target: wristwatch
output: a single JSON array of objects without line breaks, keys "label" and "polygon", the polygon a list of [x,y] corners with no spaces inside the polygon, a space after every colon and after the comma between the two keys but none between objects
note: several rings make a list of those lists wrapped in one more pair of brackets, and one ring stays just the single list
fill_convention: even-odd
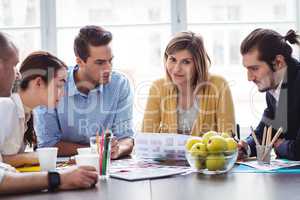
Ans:
[{"label": "wristwatch", "polygon": [[60,174],[56,171],[48,171],[48,191],[53,192],[57,190],[61,183],[60,176]]}]

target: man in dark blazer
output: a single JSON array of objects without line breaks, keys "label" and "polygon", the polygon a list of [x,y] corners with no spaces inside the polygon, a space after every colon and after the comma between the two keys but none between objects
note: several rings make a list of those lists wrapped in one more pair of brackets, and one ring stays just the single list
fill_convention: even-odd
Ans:
[{"label": "man in dark blazer", "polygon": [[[292,29],[284,36],[270,29],[256,29],[249,34],[243,41],[241,45],[241,53],[243,57],[243,64],[247,71],[249,81],[253,81],[257,86],[260,92],[266,92],[266,96],[267,108],[265,109],[261,120],[255,131],[258,141],[261,143],[265,126],[272,126],[272,137],[281,126],[284,131],[274,144],[274,147],[277,157],[295,160],[300,160],[300,64],[296,59],[292,58],[292,49],[290,44],[299,44],[298,36]],[[256,143],[251,135],[239,142],[239,158],[250,156],[256,156]]]}]

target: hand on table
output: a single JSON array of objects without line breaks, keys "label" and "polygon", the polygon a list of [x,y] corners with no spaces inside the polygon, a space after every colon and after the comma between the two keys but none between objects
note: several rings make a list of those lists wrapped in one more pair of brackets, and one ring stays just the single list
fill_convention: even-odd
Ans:
[{"label": "hand on table", "polygon": [[117,159],[119,157],[120,153],[119,143],[116,137],[113,137],[111,143],[111,158],[113,159]]},{"label": "hand on table", "polygon": [[238,160],[243,160],[248,157],[247,151],[248,149],[248,145],[245,141],[241,140],[240,140],[238,144]]},{"label": "hand on table", "polygon": [[62,190],[79,189],[85,189],[93,187],[97,182],[98,180],[98,173],[97,173],[95,168],[91,166],[87,166],[75,167],[76,166],[60,171],[60,174],[61,184],[58,188]]},{"label": "hand on table", "polygon": [[285,140],[283,138],[279,138],[275,141],[274,146],[274,148],[277,149]]}]

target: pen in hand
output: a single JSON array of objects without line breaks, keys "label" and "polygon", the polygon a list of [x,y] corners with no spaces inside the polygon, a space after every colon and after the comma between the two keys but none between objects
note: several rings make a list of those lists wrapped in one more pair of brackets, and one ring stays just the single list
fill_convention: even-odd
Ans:
[{"label": "pen in hand", "polygon": [[238,158],[240,159],[244,158],[248,156],[247,149],[246,150],[245,145],[242,144],[245,143],[245,142],[240,139],[240,127],[238,123],[236,126],[236,135],[232,130],[232,136],[234,139],[238,144],[239,153]]}]

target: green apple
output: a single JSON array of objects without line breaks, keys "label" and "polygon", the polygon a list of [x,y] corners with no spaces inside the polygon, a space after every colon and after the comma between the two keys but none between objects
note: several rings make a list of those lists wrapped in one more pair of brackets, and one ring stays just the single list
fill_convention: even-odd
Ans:
[{"label": "green apple", "polygon": [[232,152],[236,151],[238,147],[238,143],[232,138],[227,138],[225,139],[227,143],[227,151],[232,151]]},{"label": "green apple", "polygon": [[206,161],[206,167],[209,171],[213,171],[220,170],[224,169],[225,165],[225,157],[224,155],[220,153],[221,154],[212,154],[207,156]]},{"label": "green apple", "polygon": [[185,146],[186,150],[189,151],[191,150],[192,146],[196,143],[202,143],[202,139],[201,138],[197,138],[191,137],[193,138],[190,138],[186,141]]},{"label": "green apple", "polygon": [[223,138],[230,138],[231,136],[232,135],[226,132],[222,132],[221,135]]},{"label": "green apple", "polygon": [[206,147],[206,145],[202,143],[197,143],[193,145],[190,151],[191,155],[194,157],[206,157],[208,154]]},{"label": "green apple", "polygon": [[210,137],[218,135],[218,133],[214,131],[210,131],[206,132],[202,137],[203,141],[203,143],[207,145],[208,141],[209,141]]},{"label": "green apple", "polygon": [[205,164],[205,160],[201,159],[195,159],[194,168],[196,168],[198,170],[205,169],[206,168]]},{"label": "green apple", "polygon": [[223,152],[227,150],[227,143],[225,139],[221,136],[217,135],[218,136],[214,136],[210,137],[210,138],[207,144],[207,148],[210,154],[211,153]]}]

